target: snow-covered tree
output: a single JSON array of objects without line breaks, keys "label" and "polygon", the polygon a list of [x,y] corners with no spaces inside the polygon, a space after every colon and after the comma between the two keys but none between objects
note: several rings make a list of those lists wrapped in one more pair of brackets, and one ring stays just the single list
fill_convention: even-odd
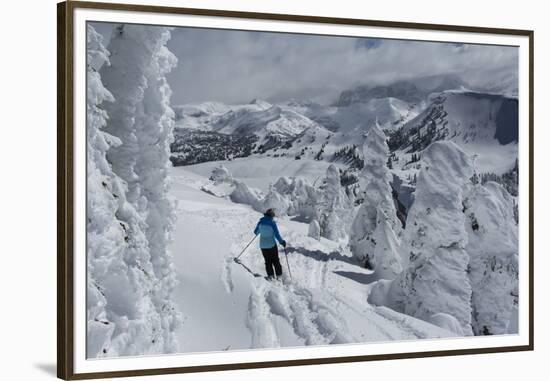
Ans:
[{"label": "snow-covered tree", "polygon": [[307,179],[300,177],[290,178],[286,177],[282,177],[277,180],[273,186],[278,193],[284,196],[288,199],[289,203],[287,214],[293,216],[297,216],[299,219],[307,221],[316,217],[316,209],[319,196],[318,190],[307,181]]},{"label": "snow-covered tree", "polygon": [[514,200],[504,187],[494,182],[489,182],[483,185],[474,185],[464,201],[466,215],[465,228],[468,234],[468,242],[466,249],[470,257],[469,274],[473,292],[471,301],[473,310],[472,321],[473,330],[476,335],[516,333],[517,326],[513,323],[517,320],[518,286],[518,229],[514,217]]},{"label": "snow-covered tree", "polygon": [[317,206],[316,214],[321,230],[321,236],[331,240],[338,241],[347,237],[347,229],[350,223],[351,207],[351,202],[340,183],[340,173],[336,166],[330,165],[327,169],[325,178],[323,184],[320,188],[320,193],[319,202]]},{"label": "snow-covered tree", "polygon": [[308,236],[317,240],[320,240],[321,236],[320,226],[317,220],[312,220],[309,225],[308,228]]},{"label": "snow-covered tree", "polygon": [[278,179],[273,185],[273,186],[279,193],[287,195],[292,193],[294,187],[295,179],[290,177],[283,176]]},{"label": "snow-covered tree", "polygon": [[249,188],[245,183],[239,181],[235,181],[235,188],[229,196],[231,200],[236,203],[244,204],[249,205],[255,210],[262,213],[266,210],[263,210],[263,199],[261,195],[257,190]]},{"label": "snow-covered tree", "polygon": [[236,180],[232,180],[235,187],[230,195],[230,199],[234,202],[250,205],[253,209],[262,213],[271,208],[275,209],[276,214],[280,216],[289,215],[298,217],[304,220],[309,220],[315,217],[316,210],[317,190],[308,183],[306,179],[296,178],[281,177],[274,184],[270,186],[268,193],[264,196],[257,190],[249,187],[245,184]]},{"label": "snow-covered tree", "polygon": [[[140,153],[136,165],[136,172],[141,182],[141,192],[147,199],[146,236],[148,241],[155,279],[155,285],[153,291],[153,301],[161,319],[162,334],[159,339],[163,344],[165,352],[175,352],[178,348],[174,331],[179,324],[179,314],[172,300],[172,293],[177,283],[177,276],[169,249],[176,220],[175,201],[169,193],[170,184],[169,175],[171,166],[170,157],[170,145],[173,141],[174,113],[170,106],[171,89],[165,76],[177,65],[177,57],[165,46],[171,36],[168,28],[162,28],[163,30],[155,33],[150,46],[154,48],[152,59],[144,72],[147,85],[136,118],[137,135]],[[134,38],[141,38],[143,34],[138,32]]]},{"label": "snow-covered tree", "polygon": [[219,184],[223,182],[229,182],[233,180],[231,175],[229,171],[225,166],[221,165],[220,165],[213,169],[209,178],[210,180],[214,182],[214,184]]},{"label": "snow-covered tree", "polygon": [[435,314],[444,313],[454,317],[460,324],[465,335],[472,334],[471,320],[472,316],[471,300],[472,292],[468,275],[469,256],[466,250],[468,242],[468,235],[465,227],[466,217],[463,211],[463,200],[473,174],[473,160],[467,155],[454,142],[434,142],[423,154],[423,166],[419,174],[415,200],[408,215],[402,251],[407,255],[403,258],[406,269],[391,283],[385,303],[393,309],[427,321]]},{"label": "snow-covered tree", "polygon": [[372,262],[374,265],[373,279],[394,279],[397,275],[401,273],[403,269],[399,253],[400,241],[395,231],[390,222],[391,218],[387,216],[385,211],[381,208],[376,208],[377,219],[376,228],[373,233],[372,238],[375,243]]},{"label": "snow-covered tree", "polygon": [[269,192],[262,201],[263,206],[261,210],[265,211],[269,209],[274,209],[277,216],[282,216],[286,215],[289,207],[289,200],[277,191],[274,186],[270,186]]},{"label": "snow-covered tree", "polygon": [[398,249],[399,241],[398,236],[401,230],[400,222],[397,217],[390,184],[392,176],[387,166],[389,151],[385,134],[377,124],[368,131],[364,146],[364,166],[360,176],[361,183],[365,184],[364,201],[360,207],[351,226],[350,239],[350,248],[353,255],[368,267],[374,269],[375,278],[394,279],[402,270]]},{"label": "snow-covered tree", "polygon": [[176,63],[176,57],[164,46],[170,37],[169,28],[132,25],[120,25],[114,31],[108,49],[111,53],[109,65],[102,65],[100,72],[103,82],[117,101],[103,104],[109,117],[104,131],[115,137],[120,144],[112,145],[105,154],[114,174],[121,179],[120,186],[112,195],[117,201],[116,216],[123,231],[122,247],[119,252],[109,254],[119,258],[116,266],[112,265],[101,279],[97,279],[97,285],[106,301],[106,316],[115,328],[109,340],[105,342],[99,354],[91,353],[89,355],[112,356],[135,355],[176,352],[178,348],[175,332],[181,321],[180,317],[170,297],[176,282],[176,275],[168,248],[175,217],[173,201],[168,197],[169,146],[172,140],[173,112],[169,106],[170,92],[165,76]]},{"label": "snow-covered tree", "polygon": [[87,325],[88,329],[87,340],[87,356],[94,357],[100,355],[109,346],[115,327],[110,311],[113,301],[105,292],[105,280],[114,272],[125,267],[122,255],[124,248],[125,224],[118,219],[116,215],[120,199],[123,195],[123,183],[113,171],[106,157],[106,153],[112,146],[120,146],[121,141],[103,130],[109,117],[102,107],[103,102],[114,102],[114,97],[103,85],[98,70],[103,65],[109,65],[108,53],[103,44],[103,37],[96,32],[92,26],[88,25],[87,30],[87,151],[87,187],[88,191],[87,204],[87,266],[88,270],[87,285]]}]

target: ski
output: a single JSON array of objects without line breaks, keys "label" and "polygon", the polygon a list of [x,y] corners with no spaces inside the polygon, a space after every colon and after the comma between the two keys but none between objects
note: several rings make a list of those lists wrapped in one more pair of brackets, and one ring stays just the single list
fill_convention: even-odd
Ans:
[{"label": "ski", "polygon": [[262,277],[262,275],[258,273],[253,272],[253,271],[236,257],[236,258],[233,259],[234,262],[240,265],[249,273],[256,278]]},{"label": "ski", "polygon": [[237,258],[233,258],[233,262],[241,266],[244,270],[255,278],[262,278],[266,281],[274,285],[279,285],[284,286],[292,284],[291,280],[287,279],[279,279],[262,275],[251,270],[247,265],[242,262]]}]

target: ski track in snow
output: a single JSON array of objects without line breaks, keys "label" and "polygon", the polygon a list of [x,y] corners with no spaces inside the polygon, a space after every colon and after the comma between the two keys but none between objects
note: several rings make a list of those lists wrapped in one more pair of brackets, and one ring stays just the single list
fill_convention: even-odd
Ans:
[{"label": "ski track in snow", "polygon": [[[307,237],[307,225],[283,219],[278,219],[281,234],[290,244],[288,258],[291,268],[292,282],[289,277],[284,251],[281,247],[279,255],[283,269],[283,281],[270,282],[264,279],[265,270],[257,241],[252,244],[240,258],[244,267],[233,260],[253,237],[252,231],[260,215],[247,206],[220,199],[200,191],[200,182],[194,174],[191,179],[184,176],[174,176],[177,186],[185,191],[185,197],[198,195],[199,200],[179,199],[179,214],[182,219],[192,219],[202,225],[223,233],[230,245],[220,259],[217,269],[225,298],[235,296],[234,305],[247,299],[242,323],[249,332],[249,348],[271,348],[304,345],[320,345],[377,341],[402,340],[453,336],[449,332],[386,308],[374,307],[367,303],[367,286],[337,274],[335,270],[345,269],[367,276],[369,272],[351,263],[351,257],[335,243],[324,240],[319,242]],[[245,344],[223,343],[225,347],[236,348]],[[179,300],[183,312],[186,316],[186,300]],[[179,340],[186,340],[185,323]],[[249,294],[239,299],[234,293]],[[220,346],[209,350],[219,350]],[[254,277],[259,273],[263,277]]]}]

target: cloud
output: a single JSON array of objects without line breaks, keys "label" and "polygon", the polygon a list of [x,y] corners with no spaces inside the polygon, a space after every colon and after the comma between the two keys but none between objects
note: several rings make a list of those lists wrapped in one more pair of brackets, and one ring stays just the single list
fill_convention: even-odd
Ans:
[{"label": "cloud", "polygon": [[305,35],[297,34],[237,31],[195,28],[175,28],[167,47],[178,57],[178,66],[167,76],[173,91],[173,104],[209,101],[220,101],[228,103],[242,103],[257,97],[274,102],[292,98],[317,100],[323,102],[333,101],[342,90],[364,84],[378,85],[402,79],[439,74],[457,74],[473,86],[483,86],[509,79],[517,78],[518,64],[518,50],[514,47],[364,38]]}]

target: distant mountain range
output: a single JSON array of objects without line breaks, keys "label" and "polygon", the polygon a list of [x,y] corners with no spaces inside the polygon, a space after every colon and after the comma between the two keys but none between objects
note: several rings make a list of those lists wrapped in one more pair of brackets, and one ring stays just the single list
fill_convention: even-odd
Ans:
[{"label": "distant mountain range", "polygon": [[456,75],[439,75],[437,76],[429,76],[408,80],[402,80],[386,85],[371,86],[367,85],[363,85],[342,92],[339,98],[334,104],[334,106],[342,107],[357,103],[366,103],[373,99],[388,98],[396,98],[408,103],[420,103],[426,100],[427,96],[431,93],[454,89],[468,88],[468,84]]},{"label": "distant mountain range", "polygon": [[350,162],[351,157],[341,157],[345,151],[356,158],[366,133],[371,126],[377,124],[387,133],[392,152],[400,152],[404,155],[423,151],[432,142],[438,140],[452,140],[473,154],[480,155],[479,162],[484,171],[503,172],[513,166],[517,155],[518,123],[518,108],[517,99],[506,95],[470,90],[467,84],[457,75],[432,76],[400,81],[384,86],[360,86],[342,92],[336,102],[331,105],[322,105],[316,102],[295,100],[274,104],[258,99],[242,105],[229,105],[213,102],[173,107],[176,113],[176,141],[172,146],[172,160],[176,166],[255,155]]}]

